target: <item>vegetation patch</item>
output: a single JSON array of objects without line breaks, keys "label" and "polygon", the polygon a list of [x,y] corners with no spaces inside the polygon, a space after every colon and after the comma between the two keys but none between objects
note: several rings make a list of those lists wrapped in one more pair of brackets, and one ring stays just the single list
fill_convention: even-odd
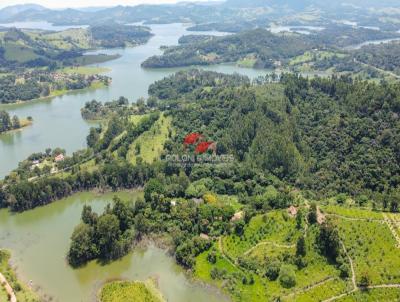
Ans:
[{"label": "vegetation patch", "polygon": [[136,281],[132,282],[126,281],[120,281],[112,282],[107,284],[102,288],[99,296],[101,302],[124,302],[128,301],[143,302],[163,302],[165,301],[161,294],[157,289],[154,280],[148,280],[144,282]]}]

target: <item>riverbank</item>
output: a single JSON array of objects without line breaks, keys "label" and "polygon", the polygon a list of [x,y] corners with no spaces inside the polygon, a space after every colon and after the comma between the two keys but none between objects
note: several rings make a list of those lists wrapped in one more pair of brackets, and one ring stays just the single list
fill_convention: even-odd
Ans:
[{"label": "riverbank", "polygon": [[17,278],[17,276],[10,264],[10,252],[4,250],[0,250],[0,301],[21,302],[38,302],[40,301],[38,297],[28,286],[21,283]]}]

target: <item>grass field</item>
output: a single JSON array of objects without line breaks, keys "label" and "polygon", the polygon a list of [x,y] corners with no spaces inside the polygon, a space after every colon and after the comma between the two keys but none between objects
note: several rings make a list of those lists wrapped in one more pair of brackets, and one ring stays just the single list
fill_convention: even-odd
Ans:
[{"label": "grass field", "polygon": [[228,255],[234,259],[240,256],[260,242],[272,242],[276,244],[287,245],[294,245],[300,234],[300,233],[295,227],[295,219],[291,218],[283,211],[274,211],[267,214],[254,217],[247,228],[246,228],[242,237],[240,237],[234,234],[223,238],[223,246]]},{"label": "grass field", "polygon": [[138,157],[142,158],[144,162],[151,163],[155,160],[159,158],[163,149],[165,141],[168,139],[169,131],[171,126],[172,118],[161,115],[159,119],[152,127],[149,131],[147,131],[138,137],[131,145],[127,155],[127,159],[132,163],[135,164]]},{"label": "grass field", "polygon": [[371,289],[364,291],[358,291],[335,301],[339,302],[391,302],[400,301],[400,288],[387,288],[383,289]]},{"label": "grass field", "polygon": [[[335,297],[343,296],[338,301],[400,301],[400,288],[372,288],[375,286],[388,286],[400,284],[400,249],[393,234],[384,219],[384,214],[400,232],[400,215],[387,213],[383,214],[366,209],[326,204],[323,208],[325,214],[337,214],[330,217],[338,227],[339,237],[344,244],[354,267],[356,284],[360,286],[362,276],[366,274],[372,287],[366,291],[357,286],[355,292],[351,279],[352,273],[350,269],[349,278],[341,278],[338,266],[323,256],[317,248],[320,230],[318,225],[308,225],[305,237],[306,254],[302,257],[306,265],[302,267],[292,264],[296,256],[296,241],[305,230],[296,228],[296,219],[289,216],[285,210],[276,210],[253,217],[241,236],[232,233],[221,237],[214,244],[211,250],[200,254],[196,259],[194,274],[198,278],[221,288],[229,294],[233,301],[274,301],[278,296],[281,301],[322,301]],[[279,280],[271,281],[264,275],[271,263],[284,263],[291,266],[295,274],[295,284],[290,288],[283,287]],[[216,255],[216,261],[211,263],[208,256],[212,253]],[[350,260],[344,261],[350,267]]]},{"label": "grass field", "polygon": [[341,238],[346,246],[350,256],[353,259],[357,282],[359,282],[362,274],[366,273],[369,275],[372,285],[376,285],[394,283],[400,283],[400,250],[397,246],[397,243],[385,222],[369,221],[353,221],[342,219],[338,219],[339,233]]},{"label": "grass field", "polygon": [[327,51],[307,51],[302,55],[292,58],[288,64],[292,66],[311,62],[316,61],[318,61],[331,58],[334,57],[343,58],[347,55],[344,54]]},{"label": "grass field", "polygon": [[7,61],[15,61],[19,63],[23,63],[39,58],[39,56],[38,55],[34,53],[33,49],[32,49],[21,44],[8,42],[10,43],[6,43],[4,57]]},{"label": "grass field", "polygon": [[135,282],[120,281],[118,282],[113,282],[105,285],[102,289],[100,293],[100,302],[124,302],[128,301],[143,302],[161,302],[165,301],[160,293],[157,289],[153,280],[148,280],[144,282],[135,281]]},{"label": "grass field", "polygon": [[61,49],[70,50],[76,48],[88,49],[91,48],[90,41],[90,37],[86,29],[77,28],[75,29],[70,29],[63,31],[49,34],[41,35],[45,40],[56,47]]},{"label": "grass field", "polygon": [[330,214],[339,215],[344,217],[362,219],[366,219],[383,220],[383,216],[381,212],[375,212],[370,210],[353,207],[347,207],[335,205],[328,205],[326,206],[321,206],[321,208],[325,213]]}]

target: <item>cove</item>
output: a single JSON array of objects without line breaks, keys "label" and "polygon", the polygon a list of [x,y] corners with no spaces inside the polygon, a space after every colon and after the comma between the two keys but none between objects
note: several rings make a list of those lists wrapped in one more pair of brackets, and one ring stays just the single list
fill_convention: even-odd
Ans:
[{"label": "cove", "polygon": [[[0,179],[17,167],[19,162],[25,159],[34,152],[42,152],[47,148],[61,147],[70,153],[86,147],[86,137],[93,124],[85,121],[81,118],[80,110],[85,103],[94,99],[104,102],[124,96],[133,102],[140,97],[146,97],[149,85],[175,72],[186,68],[160,69],[143,69],[140,65],[144,60],[153,55],[161,54],[160,46],[178,44],[178,39],[184,34],[203,34],[222,35],[218,32],[187,32],[184,24],[169,24],[167,25],[151,25],[152,31],[155,34],[147,44],[132,48],[99,50],[98,52],[110,54],[121,54],[119,59],[96,65],[111,69],[106,75],[113,77],[112,84],[108,87],[96,90],[87,90],[70,93],[53,99],[27,102],[15,105],[0,106],[0,110],[5,109],[12,115],[22,117],[33,116],[34,122],[32,126],[19,132],[0,135]],[[206,66],[204,69],[227,73],[242,73],[252,78],[268,73],[268,71],[243,68],[233,65]],[[29,27],[25,22],[23,27]]]},{"label": "cove", "polygon": [[103,195],[99,195],[92,192],[79,193],[70,197],[30,211],[18,214],[13,214],[6,210],[0,210],[0,247],[12,250],[12,262],[15,267],[20,278],[27,283],[32,280],[34,288],[43,296],[51,297],[55,301],[63,302],[94,301],[98,290],[105,281],[116,279],[145,280],[154,276],[158,281],[159,289],[168,301],[181,302],[191,301],[196,302],[206,301],[211,302],[223,301],[226,299],[216,291],[190,281],[183,270],[162,250],[153,246],[143,249],[137,249],[121,259],[105,265],[100,264],[94,261],[82,268],[74,269],[67,265],[65,258],[69,247],[70,237],[74,228],[79,222],[82,209],[85,204],[91,205],[96,212],[100,212],[112,200],[113,196],[117,195],[124,200],[134,200],[143,193],[134,191],[130,192],[107,193]]}]

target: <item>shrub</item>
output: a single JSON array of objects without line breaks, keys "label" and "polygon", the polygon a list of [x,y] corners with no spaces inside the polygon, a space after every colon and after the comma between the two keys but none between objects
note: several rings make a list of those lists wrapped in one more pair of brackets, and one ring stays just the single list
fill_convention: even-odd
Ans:
[{"label": "shrub", "polygon": [[279,276],[279,281],[282,287],[286,288],[290,288],[295,286],[296,284],[296,277],[295,272],[292,266],[288,265],[282,265],[280,269]]},{"label": "shrub", "polygon": [[277,279],[279,275],[281,264],[279,261],[274,261],[269,264],[268,263],[267,269],[265,274],[267,278],[271,281],[273,281]]}]

